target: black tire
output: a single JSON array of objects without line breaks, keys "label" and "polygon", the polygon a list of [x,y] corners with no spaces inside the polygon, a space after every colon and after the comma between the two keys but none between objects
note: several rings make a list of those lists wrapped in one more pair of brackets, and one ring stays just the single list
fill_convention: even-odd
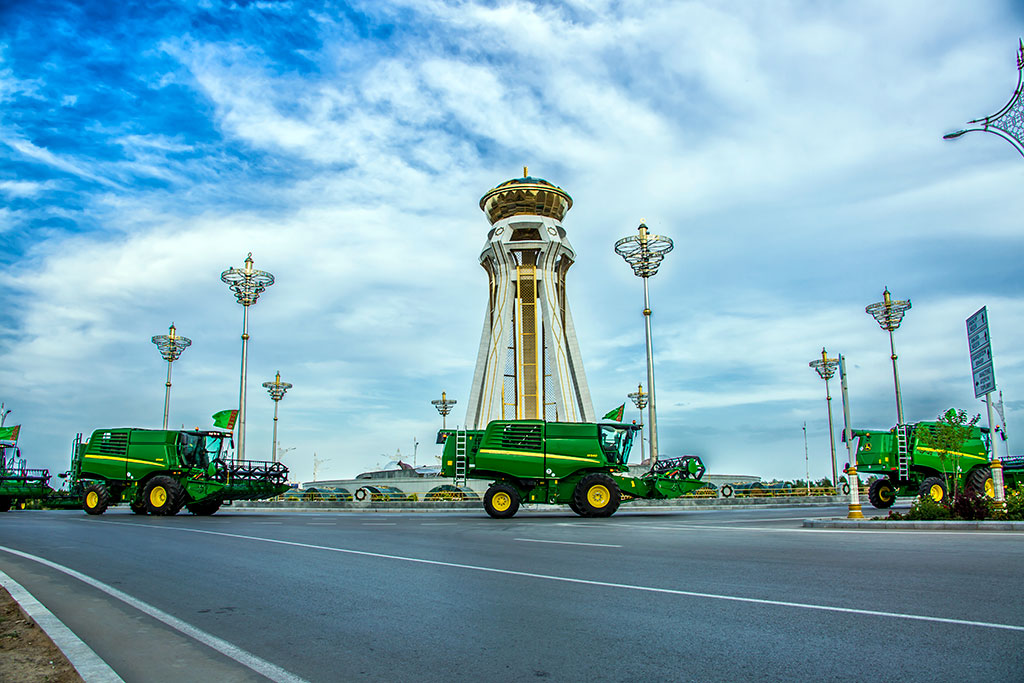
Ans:
[{"label": "black tire", "polygon": [[217,512],[221,506],[221,501],[217,500],[210,501],[207,501],[192,503],[186,505],[187,510],[194,515],[201,516],[208,516]]},{"label": "black tire", "polygon": [[185,491],[176,480],[170,477],[161,475],[152,478],[145,486],[143,497],[144,503],[149,514],[154,515],[168,516],[175,515],[183,507],[185,500]]},{"label": "black tire", "polygon": [[573,494],[573,500],[582,512],[583,516],[592,517],[607,517],[612,515],[617,509],[621,500],[621,495],[617,485],[611,477],[602,473],[593,473],[584,476],[577,486]]},{"label": "black tire", "polygon": [[86,487],[83,497],[83,508],[86,513],[92,515],[102,515],[110,504],[110,493],[106,486],[97,482]]},{"label": "black tire", "polygon": [[11,509],[13,501],[10,497],[0,497],[0,512],[7,512]]},{"label": "black tire", "polygon": [[574,497],[570,499],[568,504],[571,510],[576,514],[580,516],[585,516],[582,510],[578,506],[575,501]]},{"label": "black tire", "polygon": [[919,489],[919,495],[921,498],[930,497],[936,502],[948,502],[948,490],[945,481],[939,477],[928,477],[922,483]]},{"label": "black tire", "polygon": [[733,488],[730,484],[725,484],[720,488],[720,493],[723,498],[730,498],[733,494]]},{"label": "black tire", "polygon": [[148,513],[145,503],[141,500],[133,500],[129,505],[131,511],[135,514],[140,515],[144,515]]},{"label": "black tire", "polygon": [[878,509],[885,509],[892,506],[896,498],[895,491],[891,483],[888,479],[877,479],[871,483],[869,488],[868,499],[873,506]]},{"label": "black tire", "polygon": [[499,482],[491,485],[486,492],[484,498],[484,508],[488,515],[496,519],[504,519],[513,517],[519,509],[520,503],[520,496],[517,490],[509,484]]},{"label": "black tire", "polygon": [[990,467],[980,467],[971,471],[965,479],[965,486],[966,490],[974,492],[984,496],[993,500],[995,495],[994,484]]}]

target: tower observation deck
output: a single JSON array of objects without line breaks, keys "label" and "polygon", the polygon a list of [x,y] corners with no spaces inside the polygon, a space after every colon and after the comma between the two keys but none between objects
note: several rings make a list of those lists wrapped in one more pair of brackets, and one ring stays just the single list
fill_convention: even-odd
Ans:
[{"label": "tower observation deck", "polygon": [[479,202],[492,227],[478,261],[488,275],[488,301],[473,382],[467,407],[466,427],[479,430],[495,419],[538,419],[568,422],[593,422],[595,417],[566,294],[566,274],[576,258],[561,222],[573,203],[569,194],[543,179],[529,176],[524,167],[524,177],[506,181],[487,192]]}]

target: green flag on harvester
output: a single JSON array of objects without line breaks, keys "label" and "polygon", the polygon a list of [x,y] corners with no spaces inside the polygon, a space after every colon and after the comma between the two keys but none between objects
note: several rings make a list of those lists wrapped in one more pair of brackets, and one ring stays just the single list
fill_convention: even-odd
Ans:
[{"label": "green flag on harvester", "polygon": [[0,428],[0,440],[4,440],[17,441],[20,430],[20,425],[16,425],[11,427],[6,427]]},{"label": "green flag on harvester", "polygon": [[623,418],[624,410],[624,404],[606,414],[602,419],[605,420],[609,420],[617,422],[621,422]]},{"label": "green flag on harvester", "polygon": [[212,415],[215,427],[233,430],[238,413],[237,409],[232,410],[222,410]]}]

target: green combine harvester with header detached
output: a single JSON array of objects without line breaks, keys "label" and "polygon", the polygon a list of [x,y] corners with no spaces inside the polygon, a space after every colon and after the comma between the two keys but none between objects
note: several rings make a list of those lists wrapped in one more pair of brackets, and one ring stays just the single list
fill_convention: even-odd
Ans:
[{"label": "green combine harvester with header detached", "polygon": [[288,470],[281,462],[233,461],[228,456],[232,433],[213,430],[159,430],[128,428],[95,430],[88,441],[83,442],[80,434],[74,441],[70,470],[60,476],[68,479],[69,489],[63,496],[63,507],[81,505],[87,514],[100,515],[111,505],[126,503],[135,514],[173,515],[185,508],[195,515],[209,515],[235,500],[252,500],[270,498],[283,493],[289,488],[286,482]]},{"label": "green combine harvester with header detached", "polygon": [[[946,453],[926,445],[927,441],[921,438],[923,431],[937,428],[938,422],[925,421],[888,430],[851,430],[853,438],[857,439],[856,460],[859,475],[877,477],[869,486],[869,500],[875,508],[884,509],[892,506],[897,496],[930,497],[937,502],[947,501],[952,490],[971,491],[994,498],[994,488],[989,456],[989,433],[987,429],[972,427],[967,438],[957,451]],[[1024,484],[1024,458],[1017,456],[1001,458],[1005,486]]]},{"label": "green combine harvester with header detached", "polygon": [[523,503],[565,504],[582,517],[608,517],[617,510],[622,500],[676,498],[702,487],[705,468],[698,456],[686,456],[656,461],[651,470],[638,477],[629,476],[627,463],[637,426],[618,423],[569,423],[518,420],[490,422],[484,430],[451,430],[438,433],[444,444],[441,475],[454,478],[456,485],[465,484],[467,478],[492,480],[484,497],[484,509],[493,518],[511,518]]},{"label": "green combine harvester with header detached", "polygon": [[53,492],[49,485],[50,474],[46,469],[28,469],[19,449],[14,441],[0,440],[0,512],[7,512],[15,505],[22,504],[29,500],[44,498]]}]

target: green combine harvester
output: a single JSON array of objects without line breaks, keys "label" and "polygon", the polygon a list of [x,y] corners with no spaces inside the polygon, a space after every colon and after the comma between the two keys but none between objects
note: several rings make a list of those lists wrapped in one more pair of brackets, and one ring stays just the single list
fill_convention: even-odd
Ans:
[{"label": "green combine harvester", "polygon": [[125,502],[135,514],[173,515],[185,508],[195,515],[209,515],[234,500],[252,500],[274,497],[288,490],[288,469],[281,463],[230,460],[227,454],[231,439],[230,432],[194,430],[155,430],[131,428],[97,429],[85,443],[78,434],[73,445],[71,469],[59,476],[68,480],[69,490],[53,502],[60,507],[81,507],[90,515],[100,515],[110,506]]},{"label": "green combine harvester", "polygon": [[637,425],[616,423],[566,423],[518,420],[490,422],[485,430],[441,431],[437,438],[444,443],[441,475],[453,478],[456,485],[464,485],[467,478],[492,480],[483,500],[484,509],[492,518],[509,518],[515,515],[522,503],[566,504],[577,514],[584,517],[608,517],[617,510],[622,500],[676,498],[704,486],[701,479],[706,469],[698,456],[687,456],[657,461],[651,470],[638,477],[629,476],[627,464]]},{"label": "green combine harvester", "polygon": [[0,512],[7,512],[15,505],[24,504],[27,500],[43,498],[52,493],[49,483],[50,476],[47,469],[28,469],[19,449],[14,441],[0,440]]},{"label": "green combine harvester", "polygon": [[[852,436],[857,439],[856,460],[858,473],[863,476],[877,476],[869,488],[869,500],[875,508],[883,509],[891,507],[897,496],[928,496],[938,502],[947,500],[951,489],[973,491],[994,498],[994,487],[989,457],[988,430],[974,427],[959,451],[946,454],[924,445],[920,438],[922,431],[935,428],[939,423],[926,421],[887,430],[851,430]],[[1024,458],[1017,456],[1002,458],[1005,486],[1024,484]]]}]

